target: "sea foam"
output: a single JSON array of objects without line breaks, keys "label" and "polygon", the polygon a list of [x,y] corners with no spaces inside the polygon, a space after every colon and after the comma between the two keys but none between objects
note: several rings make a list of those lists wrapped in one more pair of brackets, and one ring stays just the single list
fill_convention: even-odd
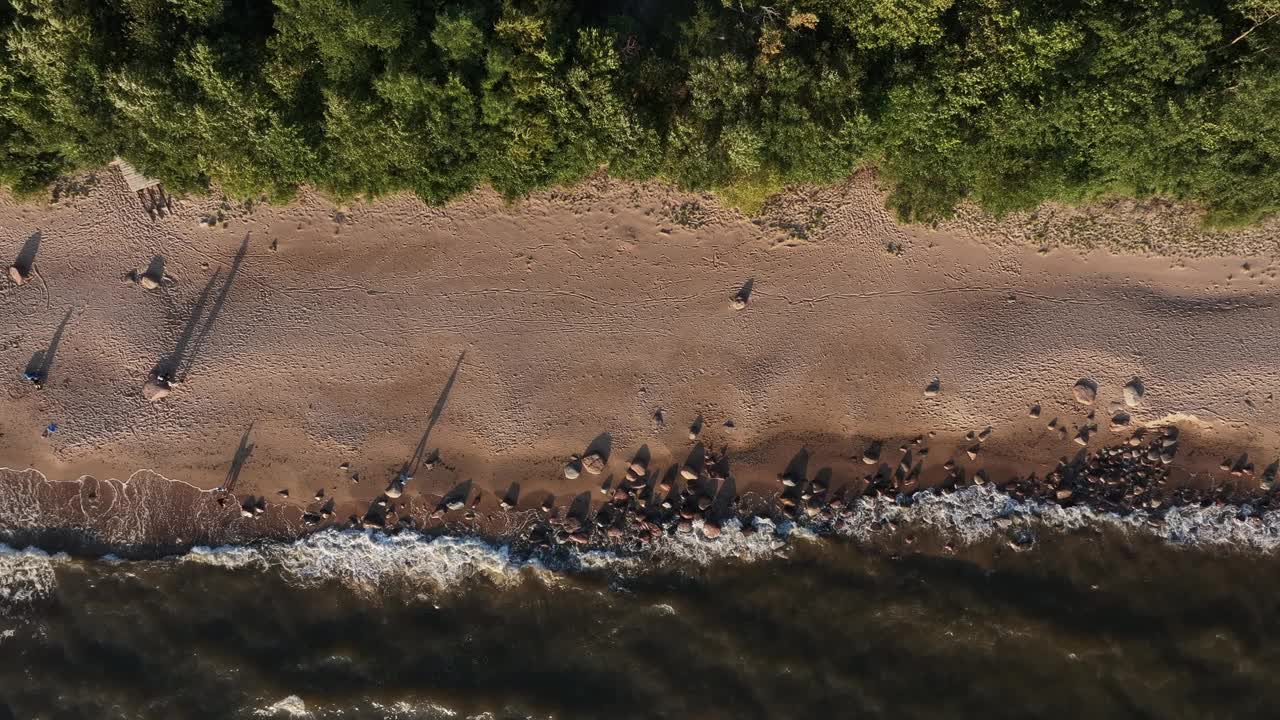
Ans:
[{"label": "sea foam", "polygon": [[[334,582],[357,592],[374,593],[392,586],[431,593],[447,590],[477,577],[503,587],[531,580],[555,585],[576,574],[632,577],[653,570],[676,571],[730,561],[754,561],[787,556],[798,542],[813,542],[828,534],[868,543],[896,528],[927,527],[963,546],[1008,533],[1019,534],[1024,544],[1038,532],[1107,527],[1126,533],[1152,536],[1174,545],[1271,553],[1280,547],[1280,511],[1259,512],[1249,505],[1182,506],[1159,513],[1141,510],[1124,515],[1036,500],[1019,500],[990,485],[966,487],[951,493],[920,492],[908,498],[864,497],[852,502],[849,512],[829,527],[813,528],[756,517],[748,529],[735,519],[724,523],[718,538],[707,539],[696,522],[694,532],[661,537],[640,550],[605,547],[582,549],[564,548],[551,553],[516,552],[510,545],[469,536],[432,536],[407,531],[392,535],[369,530],[323,530],[294,541],[194,548],[176,562],[279,573],[287,581],[305,586]],[[16,550],[0,544],[0,610],[35,602],[56,592],[55,566],[70,559],[35,549]]]}]

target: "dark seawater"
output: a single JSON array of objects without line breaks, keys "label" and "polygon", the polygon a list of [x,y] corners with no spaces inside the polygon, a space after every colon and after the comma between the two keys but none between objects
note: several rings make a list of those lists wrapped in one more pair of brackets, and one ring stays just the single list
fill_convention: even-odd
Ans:
[{"label": "dark seawater", "polygon": [[465,562],[418,568],[393,551],[378,572],[361,572],[369,557],[298,565],[288,558],[261,562],[172,560],[145,562],[71,559],[7,552],[0,615],[0,719],[219,718],[295,717],[334,718],[1091,718],[1233,718],[1280,717],[1280,561],[1270,555],[1206,553],[1149,540],[1080,533],[1041,539],[1033,551],[1016,553],[995,545],[959,556],[891,555],[841,542],[797,541],[780,554],[748,562],[723,560],[687,566],[601,561],[594,570],[558,574],[532,566],[503,568],[501,552],[476,561],[488,569],[474,572]]}]

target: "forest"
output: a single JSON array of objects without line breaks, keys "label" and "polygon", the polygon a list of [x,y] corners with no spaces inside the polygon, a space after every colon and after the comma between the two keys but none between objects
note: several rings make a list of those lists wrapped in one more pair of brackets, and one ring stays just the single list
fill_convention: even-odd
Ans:
[{"label": "forest", "polygon": [[284,201],[303,184],[344,198],[410,191],[435,204],[485,184],[512,198],[604,170],[616,178],[661,178],[683,188],[714,191],[747,210],[787,184],[835,182],[872,167],[890,191],[888,204],[902,219],[925,222],[944,217],[963,199],[999,214],[1053,200],[1078,203],[1105,196],[1166,197],[1203,206],[1213,225],[1251,224],[1280,209],[1280,0],[617,0],[0,0],[0,183],[25,196],[45,193],[56,178],[122,157],[179,193],[215,187],[232,196]]}]

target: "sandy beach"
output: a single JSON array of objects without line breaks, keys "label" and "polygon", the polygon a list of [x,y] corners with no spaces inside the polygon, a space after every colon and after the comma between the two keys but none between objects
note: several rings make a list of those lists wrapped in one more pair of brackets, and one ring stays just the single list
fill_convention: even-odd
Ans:
[{"label": "sandy beach", "polygon": [[[441,209],[404,197],[341,206],[306,191],[288,206],[244,205],[210,197],[175,199],[169,212],[152,217],[113,167],[49,206],[0,198],[0,250],[8,260],[33,257],[31,281],[0,287],[0,361],[4,409],[0,416],[0,526],[21,527],[53,514],[130,517],[103,531],[107,540],[129,543],[196,534],[212,521],[230,538],[256,536],[265,525],[233,505],[211,515],[192,511],[193,498],[262,496],[282,533],[300,530],[302,513],[336,501],[324,524],[362,513],[407,464],[417,470],[391,508],[421,526],[451,491],[482,516],[492,515],[515,482],[521,508],[566,504],[585,490],[598,505],[643,446],[655,471],[682,463],[697,444],[730,463],[738,496],[767,498],[779,492],[778,474],[804,448],[810,477],[828,469],[831,486],[858,485],[919,436],[921,486],[942,479],[947,461],[996,481],[1051,470],[1060,458],[1121,443],[1140,427],[1176,426],[1181,433],[1173,477],[1182,483],[1255,485],[1280,454],[1280,335],[1280,229],[1275,223],[1231,232],[1202,231],[1192,211],[1155,202],[1042,210],[997,221],[970,209],[941,227],[901,226],[887,213],[873,177],[863,175],[835,188],[791,191],[749,219],[705,196],[601,178],[511,204],[483,191]],[[564,464],[592,449],[603,451],[604,471],[565,478]],[[143,384],[157,367],[172,371],[172,393],[155,403],[143,398]],[[1125,405],[1122,388],[1136,377],[1144,389],[1136,406]],[[1072,397],[1081,379],[1097,388],[1091,405]],[[42,374],[42,389],[22,377],[33,366]],[[882,443],[881,455],[863,460],[870,444]],[[137,283],[140,273],[158,280],[151,290]]]}]

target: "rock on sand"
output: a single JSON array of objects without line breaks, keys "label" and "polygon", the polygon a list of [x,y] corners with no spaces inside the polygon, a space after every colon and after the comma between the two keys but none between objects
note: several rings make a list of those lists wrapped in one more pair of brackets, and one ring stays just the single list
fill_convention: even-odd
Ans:
[{"label": "rock on sand", "polygon": [[22,285],[27,281],[27,277],[17,265],[13,265],[8,268],[8,277],[17,285]]},{"label": "rock on sand", "polygon": [[1087,405],[1091,405],[1094,401],[1096,397],[1097,386],[1094,382],[1088,379],[1080,379],[1073,387],[1073,396],[1077,403]]},{"label": "rock on sand", "polygon": [[170,395],[171,389],[167,383],[159,380],[153,379],[147,381],[143,387],[143,397],[150,402],[156,402]]},{"label": "rock on sand", "polygon": [[155,278],[146,274],[140,274],[138,277],[138,285],[145,290],[154,290],[160,287],[160,282]]},{"label": "rock on sand", "polygon": [[601,474],[604,470],[606,465],[604,458],[598,453],[591,453],[582,458],[581,463],[582,467],[589,473],[595,475]]},{"label": "rock on sand", "polygon": [[563,473],[565,478],[571,480],[577,479],[580,475],[580,466],[578,460],[574,459],[569,462],[564,466]]},{"label": "rock on sand", "polygon": [[1140,404],[1145,393],[1145,389],[1141,380],[1135,377],[1126,384],[1123,389],[1123,396],[1125,404],[1132,409]]}]

